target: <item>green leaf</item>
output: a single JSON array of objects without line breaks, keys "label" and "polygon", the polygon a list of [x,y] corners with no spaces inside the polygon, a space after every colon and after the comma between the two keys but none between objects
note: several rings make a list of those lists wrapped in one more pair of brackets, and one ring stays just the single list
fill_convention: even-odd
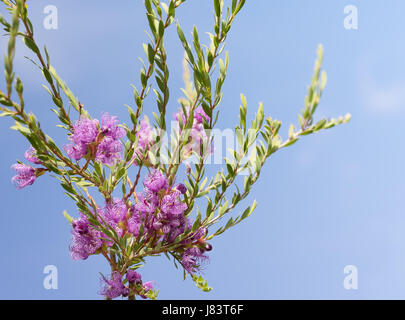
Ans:
[{"label": "green leaf", "polygon": [[70,224],[72,224],[72,223],[74,219],[66,212],[68,211],[63,211],[63,214],[66,219],[67,219]]},{"label": "green leaf", "polygon": [[214,0],[214,3],[215,13],[218,18],[220,18],[221,14],[221,1],[219,0]]},{"label": "green leaf", "polygon": [[35,43],[32,39],[27,37],[23,37],[23,40],[26,46],[30,49],[35,53],[38,54],[40,53],[39,49]]},{"label": "green leaf", "polygon": [[229,201],[227,199],[226,202],[221,206],[220,207],[218,212],[219,216],[222,216],[224,214],[227,209],[229,205]]},{"label": "green leaf", "polygon": [[199,276],[198,276],[194,274],[192,275],[192,279],[198,288],[205,292],[210,292],[212,289],[212,287],[209,287],[206,280],[203,279],[201,275]]},{"label": "green leaf", "polygon": [[50,65],[49,70],[53,77],[55,79],[59,86],[63,91],[66,95],[73,106],[77,111],[80,111],[78,99],[76,98],[72,92],[68,87],[64,81],[59,77],[55,69],[51,66]]},{"label": "green leaf", "polygon": [[198,214],[197,212],[197,217],[194,222],[192,228],[192,232],[196,231],[199,226],[200,226],[201,218],[201,214],[199,210],[197,208]]},{"label": "green leaf", "polygon": [[64,189],[70,193],[75,194],[76,194],[75,189],[74,191],[73,187],[68,184],[64,182],[62,183],[61,184]]}]

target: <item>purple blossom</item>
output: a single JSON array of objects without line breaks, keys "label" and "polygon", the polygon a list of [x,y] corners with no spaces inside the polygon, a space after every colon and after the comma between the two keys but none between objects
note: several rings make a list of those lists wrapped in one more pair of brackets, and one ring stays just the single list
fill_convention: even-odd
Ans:
[{"label": "purple blossom", "polygon": [[41,161],[37,158],[36,153],[36,151],[31,145],[30,148],[26,151],[24,155],[26,159],[32,163],[37,164],[41,164]]},{"label": "purple blossom", "polygon": [[[150,281],[145,283],[144,282],[143,287],[145,294],[149,292],[149,291],[154,289],[154,286],[152,281]],[[142,298],[145,299],[147,298],[146,295],[141,295]]]},{"label": "purple blossom", "polygon": [[113,138],[109,137],[105,137],[100,143],[97,147],[97,150],[95,159],[98,161],[108,165],[111,165],[115,163],[121,159],[121,152],[123,148],[122,144],[120,140],[114,140]]},{"label": "purple blossom", "polygon": [[193,247],[188,249],[182,254],[181,259],[181,263],[185,270],[192,274],[196,272],[200,269],[202,263],[204,262],[209,258],[205,255],[204,254],[204,250],[197,247]]},{"label": "purple blossom", "polygon": [[89,119],[83,116],[81,116],[79,120],[77,120],[73,127],[73,133],[70,138],[71,141],[77,145],[82,144],[88,144],[94,142],[98,134],[98,124],[99,124],[98,120],[94,119]]},{"label": "purple blossom", "polygon": [[[196,231],[191,238],[193,241],[201,239],[207,236],[208,232],[209,231],[205,228],[202,227],[197,230]],[[192,225],[190,223],[189,229],[191,229]]]},{"label": "purple blossom", "polygon": [[17,175],[16,175],[12,178],[12,182],[16,185],[18,189],[21,189],[29,185],[31,185],[35,182],[36,178],[36,172],[34,168],[30,166],[24,164],[16,163],[18,164],[14,164],[11,168],[16,171]]},{"label": "purple blossom", "polygon": [[70,138],[70,140],[74,142],[76,144],[85,144],[94,142],[98,134],[98,120],[94,119],[89,119],[83,116],[81,116],[79,120],[77,120],[73,127],[73,133]]},{"label": "purple blossom", "polygon": [[153,206],[149,207],[147,205],[141,206],[141,204],[137,204],[134,208],[132,215],[127,221],[128,227],[128,231],[137,237],[139,235],[139,231],[142,225],[144,230],[144,234],[148,237],[152,237],[155,233],[155,231],[159,229],[161,225],[158,218],[152,212],[144,211],[139,211],[139,206],[145,209],[149,208],[153,208]]},{"label": "purple blossom", "polygon": [[[193,118],[193,126],[197,124],[202,124],[204,118],[209,123],[210,119],[208,115],[206,114],[201,106],[198,106],[194,111]],[[185,124],[187,120],[182,108],[174,115],[174,116],[177,121],[180,121],[181,118],[182,123]],[[191,116],[188,114],[190,110],[189,106],[187,106],[186,109],[187,116]]]},{"label": "purple blossom", "polygon": [[176,219],[173,219],[173,217],[170,224],[171,230],[170,228],[170,232],[167,237],[167,241],[171,243],[171,242],[175,241],[175,240],[177,237],[185,232],[186,225],[188,224],[188,219],[183,216],[181,216]]},{"label": "purple blossom", "polygon": [[72,144],[64,146],[64,148],[69,157],[73,159],[78,160],[82,159],[87,153],[87,145],[85,144],[73,145],[75,144]]},{"label": "purple blossom", "polygon": [[143,284],[143,289],[144,287],[145,292],[147,292],[154,289],[154,286],[152,281],[148,281],[150,282],[147,282]]},{"label": "purple blossom", "polygon": [[114,140],[118,140],[122,138],[126,135],[126,132],[124,128],[120,127],[119,126],[119,122],[117,117],[115,116],[110,116],[109,114],[105,113],[104,113],[101,118],[101,131],[103,135],[109,137]]},{"label": "purple blossom", "polygon": [[89,233],[89,227],[90,223],[88,221],[86,217],[83,216],[79,219],[77,219],[72,221],[72,225],[74,232],[75,232],[81,235],[85,235]]},{"label": "purple blossom", "polygon": [[[212,250],[212,245],[205,242],[205,237],[207,236],[208,230],[205,228],[201,227],[190,236],[187,240],[183,240],[181,243],[186,245],[195,242],[194,246],[184,251],[181,257],[181,263],[185,270],[190,273],[194,273],[200,270],[201,264],[208,261],[208,257],[204,253]],[[191,230],[192,226],[192,222],[189,222],[187,228]]]},{"label": "purple blossom", "polygon": [[[184,245],[189,244],[193,242],[198,241],[205,238],[207,236],[208,230],[205,228],[201,227],[193,233],[190,234],[187,238],[187,239],[181,241],[182,244]],[[184,227],[181,228],[181,232],[178,235],[182,233],[184,233],[185,230],[183,229],[187,228],[187,230],[192,230],[192,225],[193,225],[192,221],[191,221],[187,219],[187,220]],[[175,238],[171,239],[173,240],[168,240],[170,241],[174,241]],[[205,250],[208,251],[210,250]]]},{"label": "purple blossom", "polygon": [[155,212],[158,208],[159,202],[157,195],[149,192],[145,192],[145,194],[141,194],[137,195],[138,203],[130,209],[131,217],[127,220],[128,227],[128,231],[134,235],[134,236],[138,236],[141,225],[143,225],[144,230],[144,234],[152,236],[154,232],[153,225],[157,222],[157,217],[155,216]]},{"label": "purple blossom", "polygon": [[203,123],[203,119],[205,119],[208,123],[210,120],[210,119],[208,115],[206,114],[201,106],[200,106],[195,110],[194,115],[194,119],[196,123],[201,124]]},{"label": "purple blossom", "polygon": [[139,230],[142,223],[140,216],[138,211],[135,211],[135,207],[132,207],[130,211],[131,215],[131,216],[127,221],[128,231],[136,237],[139,235]]},{"label": "purple blossom", "polygon": [[[114,199],[113,203],[109,203],[103,208],[97,211],[105,222],[112,227],[116,231],[119,236],[123,236],[125,231],[123,228],[123,223],[126,219],[128,209],[126,205],[122,199]],[[103,222],[100,218],[100,223],[104,223]]]},{"label": "purple blossom", "polygon": [[164,196],[162,200],[161,207],[161,211],[167,215],[170,216],[176,216],[181,215],[186,211],[187,207],[188,206],[179,199],[180,191],[176,190],[170,194]]},{"label": "purple blossom", "polygon": [[170,242],[174,240],[177,236],[184,232],[187,223],[187,219],[184,215],[184,213],[187,208],[185,204],[181,202],[179,198],[180,192],[176,190],[169,194],[164,196],[160,202],[159,207],[160,211],[157,212],[157,214],[151,216],[148,228],[160,233],[163,237],[162,240],[166,240]]},{"label": "purple blossom", "polygon": [[136,158],[137,157],[141,161],[144,154],[146,150],[147,152],[153,142],[153,137],[151,128],[148,120],[146,116],[144,119],[140,121],[140,127],[136,134],[136,136],[138,139],[138,143],[134,153]]},{"label": "purple blossom", "polygon": [[[200,106],[194,111],[193,118],[193,123],[189,133],[189,137],[191,138],[191,141],[187,143],[184,149],[184,153],[189,156],[194,151],[200,154],[201,145],[207,142],[208,138],[206,133],[204,129],[203,120],[209,121],[210,119],[201,106]],[[185,125],[186,119],[185,115],[183,109],[179,109],[181,110],[175,114],[175,118],[180,122],[180,119]],[[212,154],[212,147],[207,151]],[[189,111],[189,107],[186,107],[187,114]]]},{"label": "purple blossom", "polygon": [[142,278],[140,274],[134,270],[131,269],[127,271],[126,277],[129,283],[133,283],[140,284],[142,283]]},{"label": "purple blossom", "polygon": [[70,248],[73,260],[83,260],[87,259],[90,255],[94,254],[101,248],[103,244],[102,238],[102,233],[94,229],[89,222],[87,218],[84,214],[80,213],[80,218],[73,221],[72,224],[73,229],[72,232],[73,236],[73,240]]},{"label": "purple blossom", "polygon": [[150,173],[144,181],[144,184],[147,190],[151,191],[149,192],[157,193],[162,190],[166,189],[168,186],[168,181],[167,177],[162,174],[159,170],[154,170],[151,174]]},{"label": "purple blossom", "polygon": [[[166,177],[159,171],[155,170],[145,178],[144,182],[145,188],[145,193],[137,195],[137,203],[130,211],[130,216],[127,222],[129,232],[137,237],[142,226],[144,231],[143,235],[149,238],[155,236],[160,241],[172,242],[187,229],[191,230],[192,226],[192,222],[184,215],[187,209],[187,205],[181,201],[180,196],[186,191],[186,187],[182,184],[177,185],[175,189],[168,189],[168,182]],[[207,228],[200,228],[189,235],[187,239],[182,241],[182,245],[192,245],[182,254],[181,261],[182,265],[188,272],[193,273],[199,270],[200,264],[209,258],[203,253],[212,249],[212,247],[204,242],[207,232]],[[167,191],[162,194],[162,190]],[[128,275],[130,277],[135,275]]]},{"label": "purple blossom", "polygon": [[109,299],[113,299],[118,297],[122,295],[126,297],[129,293],[129,292],[128,288],[126,288],[122,281],[122,278],[120,273],[116,271],[114,272],[113,272],[110,279],[109,280],[102,276],[102,280],[104,281],[102,290],[100,292],[101,295],[105,296]]},{"label": "purple blossom", "polygon": [[111,165],[121,159],[121,153],[123,146],[120,140],[122,138],[126,135],[126,130],[118,126],[119,122],[117,117],[108,115],[109,114],[103,114],[101,118],[101,131],[103,138],[97,147],[96,160],[105,164]]},{"label": "purple blossom", "polygon": [[127,212],[127,208],[126,205],[122,199],[114,199],[113,203],[108,203],[103,210],[100,210],[100,213],[106,221],[107,223],[112,224],[117,224],[125,220]]},{"label": "purple blossom", "polygon": [[179,190],[181,194],[185,194],[187,190],[187,189],[184,184],[178,184],[176,188],[177,188],[178,192]]},{"label": "purple blossom", "polygon": [[87,146],[95,141],[98,135],[98,120],[92,120],[82,116],[77,120],[73,127],[73,132],[69,139],[72,143],[72,144],[65,146],[65,150],[70,157],[76,160],[80,160],[82,158],[88,153]]},{"label": "purple blossom", "polygon": [[[187,218],[183,215],[188,206],[180,200],[181,191],[174,189],[169,192],[167,179],[160,171],[155,171],[146,177],[144,182],[145,188],[145,193],[137,195],[137,203],[131,211],[131,215],[127,222],[128,226],[128,231],[137,237],[142,224],[144,233],[147,237],[158,236],[159,241],[173,241],[179,235],[184,232],[187,222]],[[168,194],[160,192],[165,189]]]},{"label": "purple blossom", "polygon": [[[206,133],[202,124],[196,124],[191,128],[190,132],[191,142],[186,145],[185,149],[184,149],[186,154],[190,154],[194,151],[198,154],[202,153],[201,152],[201,146],[204,146],[204,143],[207,143],[208,138]],[[208,153],[212,153],[212,148],[207,150]]]},{"label": "purple blossom", "polygon": [[157,195],[153,193],[147,192],[143,193],[145,194],[139,194],[138,198],[138,202],[135,206],[136,211],[140,212],[143,214],[151,214],[155,212],[158,207],[159,203],[159,199]]},{"label": "purple blossom", "polygon": [[89,151],[89,145],[96,143],[95,150],[91,151],[96,153],[91,155],[96,160],[105,164],[110,165],[121,159],[121,152],[123,148],[122,143],[120,139],[124,137],[126,133],[124,129],[118,126],[119,123],[116,116],[111,116],[107,114],[103,114],[101,118],[101,127],[99,130],[99,121],[95,119],[89,119],[82,116],[73,126],[73,132],[69,139],[72,143],[64,147],[68,155],[75,160],[79,160],[85,157]]},{"label": "purple blossom", "polygon": [[168,179],[159,170],[155,170],[145,178],[144,183],[145,189],[143,194],[137,194],[137,203],[131,211],[131,215],[127,222],[128,226],[128,231],[132,234],[137,237],[142,226],[144,231],[144,235],[149,238],[157,235],[158,241],[166,241],[171,242],[175,240],[177,236],[183,233],[189,224],[187,218],[183,215],[188,206],[180,200],[181,193],[179,189],[184,192],[185,186],[181,184],[174,189],[168,189]]}]

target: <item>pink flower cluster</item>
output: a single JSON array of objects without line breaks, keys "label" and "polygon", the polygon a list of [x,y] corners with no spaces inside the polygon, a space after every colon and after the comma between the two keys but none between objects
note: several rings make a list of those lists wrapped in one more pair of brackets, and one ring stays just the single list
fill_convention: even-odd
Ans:
[{"label": "pink flower cluster", "polygon": [[[186,145],[184,151],[185,155],[190,155],[194,151],[200,154],[201,146],[202,144],[207,143],[207,135],[204,129],[204,120],[209,123],[210,119],[209,116],[206,114],[201,106],[200,106],[194,111],[192,128],[190,130],[190,141]],[[183,111],[183,108],[175,114],[175,118],[178,122],[186,123],[186,116]],[[186,111],[189,117],[188,113],[191,109],[187,106]],[[207,152],[212,152],[211,147]]]},{"label": "pink flower cluster", "polygon": [[[179,235],[192,228],[192,222],[186,217],[187,205],[181,200],[181,196],[187,191],[186,187],[180,184],[173,188],[169,186],[168,179],[159,170],[153,170],[144,180],[144,193],[136,195],[136,203],[132,205],[126,203],[121,199],[115,199],[101,208],[97,208],[96,217],[102,227],[113,229],[119,238],[126,237],[138,237],[142,228],[144,241],[153,241],[153,245],[173,243]],[[72,226],[73,241],[70,247],[73,259],[86,259],[91,255],[101,253],[104,248],[110,247],[115,243],[96,226],[91,224],[85,215],[81,213],[80,218],[73,221]],[[192,274],[198,271],[201,263],[208,258],[203,254],[212,248],[203,241],[208,231],[203,227],[194,232],[191,232],[187,238],[179,243],[179,247],[182,248],[180,262],[187,271]],[[115,288],[123,288],[119,283],[117,274],[111,280]],[[120,291],[122,296],[126,291]],[[109,296],[116,296],[112,292]]]},{"label": "pink flower cluster", "polygon": [[65,150],[70,157],[76,160],[79,160],[83,158],[90,158],[105,164],[110,165],[121,159],[122,143],[120,139],[126,135],[125,129],[119,127],[117,117],[106,114],[103,114],[101,118],[101,126],[97,119],[89,119],[83,116],[74,124],[72,133],[69,139],[72,143],[65,146]]},{"label": "pink flower cluster", "polygon": [[[27,165],[22,163],[18,163],[11,166],[11,168],[17,173],[14,177],[13,175],[12,181],[19,190],[25,187],[34,183],[37,177],[45,169],[37,169],[31,166],[32,165]],[[41,164],[41,161],[37,158],[35,149],[31,145],[30,148],[25,152],[25,156],[26,160],[34,164]]]}]

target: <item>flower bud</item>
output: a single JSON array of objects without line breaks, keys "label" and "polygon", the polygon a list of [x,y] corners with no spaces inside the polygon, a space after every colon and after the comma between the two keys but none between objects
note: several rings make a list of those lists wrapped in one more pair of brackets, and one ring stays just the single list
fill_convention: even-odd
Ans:
[{"label": "flower bud", "polygon": [[176,188],[177,188],[178,192],[179,190],[181,194],[185,194],[187,190],[186,186],[183,184],[178,184]]}]

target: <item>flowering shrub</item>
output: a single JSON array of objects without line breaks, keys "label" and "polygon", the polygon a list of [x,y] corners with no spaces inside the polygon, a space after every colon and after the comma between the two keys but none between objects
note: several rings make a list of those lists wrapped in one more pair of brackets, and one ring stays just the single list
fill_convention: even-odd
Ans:
[{"label": "flowering shrub", "polygon": [[[0,16],[0,22],[9,36],[8,49],[4,60],[6,89],[0,92],[1,116],[11,117],[16,122],[12,128],[26,137],[31,145],[24,155],[28,163],[19,162],[11,167],[17,172],[12,180],[19,189],[32,185],[42,174],[51,173],[60,183],[66,193],[77,205],[77,218],[72,218],[65,211],[65,216],[71,224],[72,240],[70,249],[73,260],[84,260],[93,255],[103,255],[111,267],[111,275],[102,276],[103,286],[100,293],[108,299],[120,297],[156,299],[157,293],[152,282],[144,282],[138,270],[148,257],[163,254],[176,265],[183,268],[185,278],[189,274],[200,289],[207,291],[212,290],[200,274],[201,266],[207,261],[212,239],[249,217],[256,207],[256,201],[237,216],[222,221],[250,192],[268,158],[277,151],[293,144],[301,137],[348,121],[350,116],[313,121],[326,81],[326,74],[321,69],[323,51],[320,45],[311,85],[309,86],[304,108],[299,116],[299,129],[291,125],[288,138],[284,140],[279,134],[281,122],[265,116],[262,104],[248,126],[246,97],[241,96],[240,121],[234,131],[238,145],[224,158],[225,167],[209,180],[205,170],[208,159],[215,151],[213,130],[217,121],[228,64],[228,54],[223,52],[226,38],[236,17],[244,5],[245,0],[232,0],[224,11],[224,0],[214,0],[214,26],[209,45],[203,48],[196,27],[192,32],[192,42],[188,41],[177,22],[177,33],[185,51],[184,77],[185,81],[184,97],[180,99],[178,109],[172,118],[177,127],[167,134],[167,108],[169,104],[168,69],[164,40],[169,27],[174,23],[176,11],[186,0],[170,0],[166,3],[158,0],[144,0],[149,27],[150,42],[144,45],[146,57],[140,76],[140,88],[134,88],[135,108],[128,106],[130,125],[122,123],[114,116],[104,113],[99,120],[92,118],[51,65],[48,51],[39,49],[34,34],[34,28],[28,17],[26,0],[1,0],[11,13],[11,22]],[[23,97],[23,84],[13,71],[16,38],[21,38],[34,55],[47,83],[46,88],[55,105],[53,109],[61,123],[59,127],[66,131],[66,141],[61,149],[42,129],[34,113],[27,113]],[[152,90],[156,96],[157,110],[152,124],[143,114],[144,100]],[[180,164],[185,164],[185,181],[178,183]],[[104,203],[96,203],[93,193],[101,193]],[[132,177],[129,170],[134,167],[137,173]],[[221,223],[220,227],[213,232],[214,225]],[[241,185],[240,179],[243,174],[244,180]],[[205,206],[205,215],[200,209]],[[168,134],[169,144],[165,143]]]}]

